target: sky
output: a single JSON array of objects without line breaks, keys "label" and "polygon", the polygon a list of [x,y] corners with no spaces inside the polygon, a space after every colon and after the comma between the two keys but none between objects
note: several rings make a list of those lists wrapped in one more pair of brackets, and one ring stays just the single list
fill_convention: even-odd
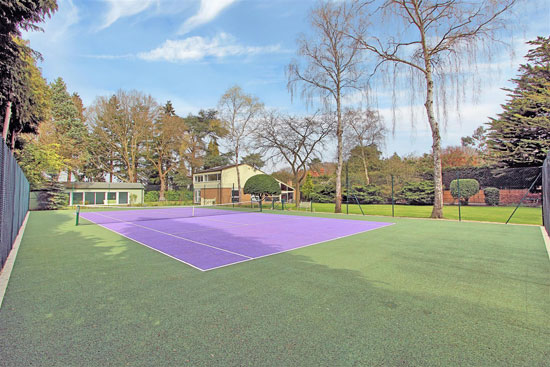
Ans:
[{"label": "sky", "polygon": [[[151,95],[161,104],[171,100],[178,115],[183,116],[216,106],[221,95],[230,87],[238,84],[246,92],[257,96],[267,107],[298,114],[313,112],[299,96],[292,98],[287,89],[286,67],[296,55],[298,35],[310,32],[308,13],[315,4],[316,0],[58,0],[59,10],[42,25],[44,32],[23,33],[23,38],[30,40],[31,47],[41,53],[44,60],[38,64],[49,83],[59,76],[64,79],[70,92],[77,92],[82,98],[85,106],[91,105],[97,96],[108,96],[119,90],[137,90]],[[513,86],[508,80],[514,78],[528,48],[525,42],[542,35],[550,36],[550,5],[541,0],[524,0],[519,3],[510,19],[511,29],[502,39],[512,47],[502,49],[490,59],[481,59],[476,70],[481,76],[473,87],[465,88],[463,101],[458,105],[459,113],[451,108],[442,130],[442,146],[459,145],[461,137],[471,135],[476,128],[498,114],[506,100],[506,92],[500,88]],[[374,91],[378,96],[376,104],[389,130],[382,152],[384,156],[429,153],[433,139],[421,103],[412,107],[415,118],[413,123],[407,98],[397,98],[397,111],[394,120],[391,102],[392,86],[378,85]],[[335,160],[335,145],[331,142],[322,157],[326,160]]]}]

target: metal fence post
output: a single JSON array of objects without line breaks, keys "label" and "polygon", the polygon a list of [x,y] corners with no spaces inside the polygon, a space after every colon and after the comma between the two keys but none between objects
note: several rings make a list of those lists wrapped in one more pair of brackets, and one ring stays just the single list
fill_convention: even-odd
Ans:
[{"label": "metal fence post", "polygon": [[395,176],[391,175],[391,182],[392,198],[391,197],[392,203],[392,217],[394,217],[394,203],[395,205],[394,196],[394,177]]},{"label": "metal fence post", "polygon": [[460,175],[458,170],[457,172],[457,187],[458,205],[459,217],[459,221],[461,221],[461,212],[460,187]]}]

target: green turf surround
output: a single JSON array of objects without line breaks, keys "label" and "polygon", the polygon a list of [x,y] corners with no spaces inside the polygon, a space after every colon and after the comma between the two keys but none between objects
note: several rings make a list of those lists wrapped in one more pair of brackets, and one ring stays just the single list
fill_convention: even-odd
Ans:
[{"label": "green turf surround", "polygon": [[[462,220],[479,221],[484,221],[500,223],[505,223],[516,207],[498,207],[476,206],[461,206],[461,212]],[[542,225],[542,211],[540,207],[519,207],[509,223],[522,224],[529,224]],[[432,210],[432,206],[395,205],[395,217],[429,218]],[[392,209],[391,205],[362,205],[363,211],[367,214],[371,215],[388,216],[392,216]],[[458,206],[444,206],[444,217],[447,219],[454,219],[458,220],[459,216],[458,210]],[[313,203],[314,212],[325,212],[330,213],[334,212],[334,204],[326,203]],[[349,204],[349,214],[362,214],[357,205]],[[346,214],[346,206],[344,202],[342,206],[342,211]],[[289,208],[293,210],[294,208],[291,203]]]},{"label": "green turf surround", "polygon": [[539,227],[380,217],[368,217],[369,220],[394,221],[395,225],[357,235],[203,273],[95,225],[75,226],[73,211],[31,213],[0,314],[0,366],[231,366],[547,366],[550,358],[550,265]]}]

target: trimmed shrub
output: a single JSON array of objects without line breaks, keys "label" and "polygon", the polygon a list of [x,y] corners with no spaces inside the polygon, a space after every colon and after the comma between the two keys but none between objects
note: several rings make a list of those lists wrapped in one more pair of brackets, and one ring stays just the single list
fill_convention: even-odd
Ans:
[{"label": "trimmed shrub", "polygon": [[398,196],[399,199],[404,201],[408,204],[413,205],[432,205],[434,201],[434,186],[432,181],[422,181],[418,182],[411,182],[404,185]]},{"label": "trimmed shrub", "polygon": [[146,202],[155,202],[159,201],[159,192],[157,191],[149,191],[145,193],[144,200]]},{"label": "trimmed shrub", "polygon": [[[349,203],[356,203],[355,198],[356,196],[360,204],[375,204],[383,202],[383,198],[381,195],[381,188],[376,185],[373,184],[369,185],[353,185],[350,191],[351,196],[349,198]],[[347,199],[347,193],[344,192],[343,199],[344,203]]]},{"label": "trimmed shrub", "polygon": [[499,205],[500,197],[500,190],[497,188],[492,187],[488,187],[484,189],[485,202],[487,206],[497,206]]},{"label": "trimmed shrub", "polygon": [[319,182],[314,185],[313,191],[310,195],[310,199],[315,202],[320,203],[334,203],[335,197],[335,183],[331,180],[327,180],[329,181]]},{"label": "trimmed shrub", "polygon": [[279,195],[281,192],[280,185],[271,175],[261,174],[250,177],[246,182],[244,186],[243,192],[254,196],[258,196],[261,198],[268,195]]},{"label": "trimmed shrub", "polygon": [[[456,180],[451,181],[450,186],[451,195],[456,199],[459,199],[464,205],[468,205],[468,201],[470,197],[478,193],[479,191],[479,182],[474,179],[460,179],[459,182]],[[460,189],[460,198],[459,195],[458,189]]]}]

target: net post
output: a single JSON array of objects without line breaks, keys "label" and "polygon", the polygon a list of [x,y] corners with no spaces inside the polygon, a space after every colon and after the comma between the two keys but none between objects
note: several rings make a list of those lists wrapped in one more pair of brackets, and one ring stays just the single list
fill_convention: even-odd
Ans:
[{"label": "net post", "polygon": [[75,225],[78,226],[79,224],[80,207],[80,205],[77,205],[76,216],[76,220]]}]

